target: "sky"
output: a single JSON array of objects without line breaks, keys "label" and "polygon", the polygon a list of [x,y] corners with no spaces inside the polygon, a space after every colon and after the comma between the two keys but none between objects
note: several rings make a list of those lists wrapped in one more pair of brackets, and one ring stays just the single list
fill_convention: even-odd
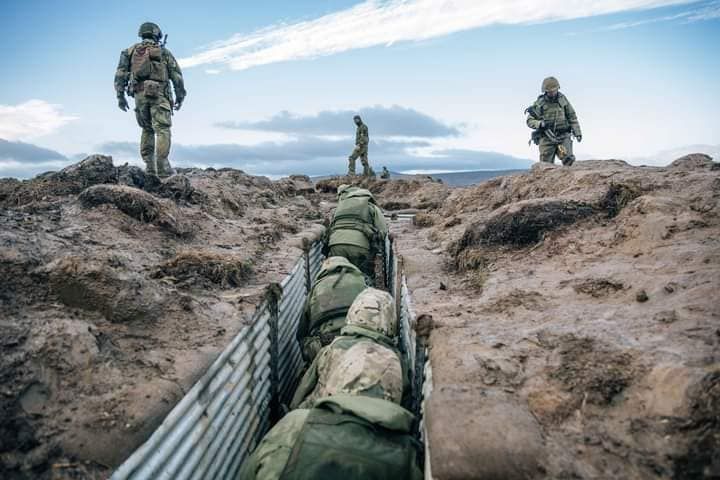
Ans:
[{"label": "sky", "polygon": [[584,138],[575,148],[578,158],[619,158],[638,164],[665,164],[669,155],[692,151],[718,152],[720,136],[717,119],[720,108],[720,0],[376,0],[291,0],[256,2],[207,0],[203,2],[52,0],[4,0],[0,9],[0,28],[6,40],[0,44],[2,83],[0,91],[0,176],[28,177],[49,170],[56,170],[93,152],[112,155],[116,163],[141,164],[137,148],[140,132],[132,112],[118,110],[112,81],[120,52],[136,42],[139,23],[154,20],[168,35],[167,47],[182,65],[188,95],[182,109],[173,116],[173,148],[170,159],[175,166],[236,167],[250,173],[277,176],[296,173],[315,175],[343,172],[354,143],[353,114],[360,113],[370,129],[370,160],[378,171],[383,164],[394,171],[445,171],[524,168],[537,159],[537,147],[528,145],[529,133],[522,111],[538,97],[543,77],[554,75],[578,114]]}]

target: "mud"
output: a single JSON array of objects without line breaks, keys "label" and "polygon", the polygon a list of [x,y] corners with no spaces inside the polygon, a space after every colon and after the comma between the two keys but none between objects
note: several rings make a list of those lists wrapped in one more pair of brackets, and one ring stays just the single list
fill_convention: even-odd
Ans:
[{"label": "mud", "polygon": [[104,478],[148,437],[252,314],[268,283],[282,281],[301,254],[303,232],[317,232],[326,209],[304,176],[274,181],[235,170],[185,169],[161,183],[135,167],[113,165],[110,157],[92,156],[61,171],[45,174],[28,181],[0,180],[0,346],[0,479],[37,479]]},{"label": "mud", "polygon": [[[430,227],[399,220],[391,225],[403,261],[417,314],[432,316],[435,325],[430,337],[434,390],[443,400],[432,404],[442,418],[428,422],[431,457],[440,465],[432,470],[437,479],[472,478],[480,471],[488,478],[613,478],[646,479],[715,478],[718,474],[718,380],[720,373],[720,306],[716,300],[720,281],[720,170],[707,156],[690,155],[665,168],[632,167],[619,160],[578,162],[570,169],[537,164],[529,173],[492,179],[472,187],[451,189],[441,206],[421,213],[436,220]],[[479,414],[494,409],[498,399],[513,412],[503,425],[520,430],[516,450],[491,417],[486,428],[475,430]],[[524,471],[504,462],[505,455],[523,459]],[[471,442],[464,431],[482,432]],[[531,415],[537,425],[517,420]],[[485,466],[477,462],[490,457]]]}]

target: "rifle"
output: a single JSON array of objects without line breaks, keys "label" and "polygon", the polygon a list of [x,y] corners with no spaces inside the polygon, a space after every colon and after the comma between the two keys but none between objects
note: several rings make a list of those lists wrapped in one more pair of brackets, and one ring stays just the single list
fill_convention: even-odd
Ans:
[{"label": "rifle", "polygon": [[166,34],[165,33],[164,38],[160,45],[164,48],[166,46],[168,37],[168,34]]}]

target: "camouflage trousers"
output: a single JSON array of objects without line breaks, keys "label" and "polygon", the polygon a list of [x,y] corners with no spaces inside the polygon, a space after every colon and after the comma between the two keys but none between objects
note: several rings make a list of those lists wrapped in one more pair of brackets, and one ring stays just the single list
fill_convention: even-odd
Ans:
[{"label": "camouflage trousers", "polygon": [[565,165],[569,162],[571,165],[574,160],[572,138],[568,135],[563,139],[561,143],[555,143],[544,137],[540,140],[539,146],[540,158],[540,162],[554,163],[556,155],[560,161]]},{"label": "camouflage trousers", "polygon": [[356,160],[359,156],[363,169],[363,176],[370,176],[371,173],[368,160],[368,145],[357,145],[349,157],[348,171],[348,175],[356,175]]},{"label": "camouflage trousers", "polygon": [[172,172],[168,158],[171,145],[171,137],[172,113],[170,101],[166,97],[148,98],[141,92],[135,94],[135,110],[137,123],[142,129],[140,151],[142,158],[146,165],[146,172],[163,177],[169,176]]},{"label": "camouflage trousers", "polygon": [[374,273],[370,263],[370,251],[366,248],[353,245],[338,244],[330,246],[328,256],[338,256],[346,258],[351,263],[357,267],[368,277]]}]

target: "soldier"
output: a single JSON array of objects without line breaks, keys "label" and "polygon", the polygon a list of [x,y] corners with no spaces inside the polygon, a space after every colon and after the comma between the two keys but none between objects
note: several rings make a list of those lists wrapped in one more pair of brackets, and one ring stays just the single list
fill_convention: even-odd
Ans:
[{"label": "soldier", "polygon": [[[179,65],[171,53],[160,42],[162,35],[160,28],[154,23],[146,22],[141,25],[138,33],[142,41],[121,52],[120,58],[115,77],[115,86],[119,108],[124,111],[128,111],[129,106],[125,96],[126,89],[130,96],[135,98],[135,110],[137,122],[142,129],[140,152],[145,163],[147,173],[164,177],[171,175],[172,171],[168,158],[171,144],[172,109],[179,110],[186,96],[182,74]],[[171,82],[176,98],[173,105],[173,93],[170,87]]]},{"label": "soldier", "polygon": [[419,444],[411,434],[414,417],[411,413],[395,403],[377,398],[340,394],[320,399],[309,409],[299,409],[290,412],[268,432],[251,456],[244,463],[237,477],[241,480],[322,479],[364,480],[369,479],[394,479],[421,480],[423,476],[419,464]]},{"label": "soldier", "polygon": [[386,166],[383,166],[383,167],[380,178],[383,179],[390,179],[390,173]]},{"label": "soldier", "polygon": [[358,114],[354,116],[354,121],[357,127],[356,134],[356,145],[349,158],[348,176],[355,176],[355,167],[356,159],[360,157],[363,168],[363,176],[372,176],[372,170],[369,165],[368,158],[368,152],[369,136],[368,127],[363,123],[361,118]]},{"label": "soldier", "polygon": [[409,392],[409,372],[402,356],[395,346],[394,339],[397,335],[397,321],[394,301],[391,295],[380,290],[368,288],[355,299],[348,312],[346,324],[341,331],[341,336],[335,338],[331,344],[321,350],[303,377],[291,402],[290,408],[310,408],[317,399],[342,393],[379,398],[397,403],[403,402],[403,392]]},{"label": "soldier", "polygon": [[382,211],[375,203],[372,193],[365,189],[343,185],[338,188],[338,206],[335,211],[330,227],[327,248],[330,256],[341,256],[346,258],[371,279],[375,277],[375,266],[371,260],[383,255],[387,228]]},{"label": "soldier", "polygon": [[542,93],[527,111],[528,115],[526,124],[534,130],[532,139],[539,147],[540,161],[549,163],[553,163],[556,155],[566,167],[572,165],[575,160],[571,135],[574,135],[579,143],[582,139],[582,134],[576,113],[569,101],[563,94],[559,93],[560,85],[557,79],[549,76],[542,81]]},{"label": "soldier", "polygon": [[366,287],[364,274],[344,257],[329,257],[323,263],[316,277],[306,302],[303,316],[300,321],[296,336],[300,344],[304,359],[308,362],[312,362],[322,347],[329,345],[345,324],[347,312],[355,299]]}]

